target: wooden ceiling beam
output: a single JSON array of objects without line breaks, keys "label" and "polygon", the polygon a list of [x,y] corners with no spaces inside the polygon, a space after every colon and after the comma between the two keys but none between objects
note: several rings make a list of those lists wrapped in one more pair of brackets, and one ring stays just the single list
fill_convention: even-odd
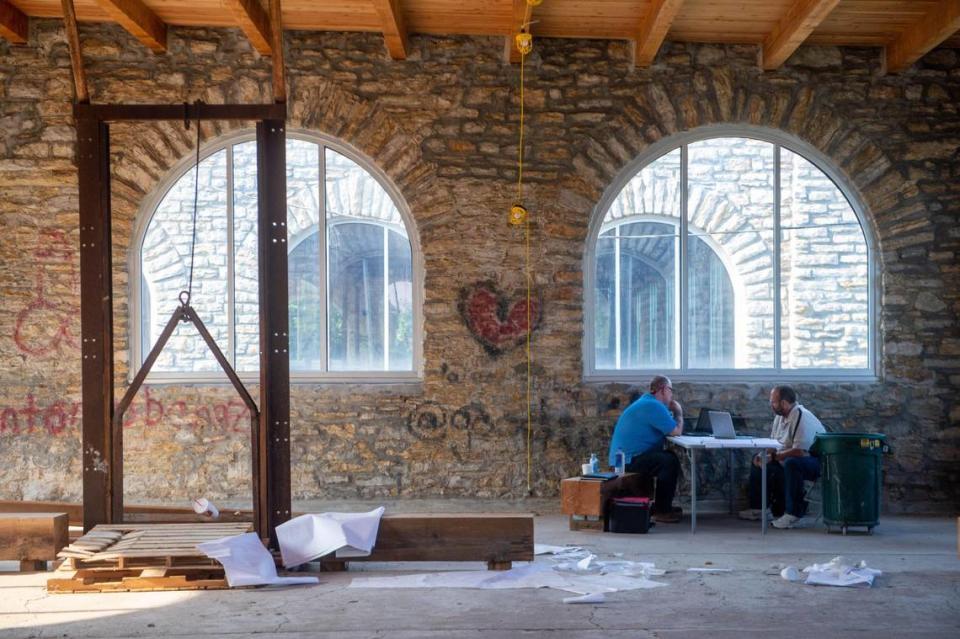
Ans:
[{"label": "wooden ceiling beam", "polygon": [[531,27],[527,24],[532,16],[532,7],[524,0],[508,0],[511,4],[511,15],[510,32],[505,36],[504,53],[504,62],[508,64],[518,64],[521,60],[521,55],[519,50],[517,49],[515,36],[523,30],[525,26],[528,33],[532,33]]},{"label": "wooden ceiling beam", "polygon": [[236,19],[237,24],[247,37],[255,49],[262,55],[272,55],[270,19],[259,0],[222,0]]},{"label": "wooden ceiling beam", "polygon": [[84,69],[76,16],[73,0],[61,0],[70,57],[75,91],[75,99],[78,104],[87,104],[90,100]]},{"label": "wooden ceiling beam", "polygon": [[269,13],[272,55],[272,81],[275,103],[286,104],[287,94],[284,59],[282,14],[280,0],[269,0]]},{"label": "wooden ceiling beam", "polygon": [[373,0],[374,5],[383,26],[383,33],[387,49],[391,58],[395,60],[406,60],[409,43],[407,29],[400,0]]},{"label": "wooden ceiling beam", "polygon": [[771,33],[767,35],[763,42],[761,51],[762,59],[761,65],[764,70],[773,70],[781,66],[822,22],[838,4],[840,0],[796,0]]},{"label": "wooden ceiling beam", "polygon": [[0,36],[12,43],[17,44],[26,44],[28,37],[28,19],[26,15],[6,0],[0,0]]},{"label": "wooden ceiling beam", "polygon": [[942,0],[916,22],[905,29],[885,50],[887,72],[896,73],[907,69],[920,58],[952,35],[960,29],[960,0]]},{"label": "wooden ceiling beam", "polygon": [[167,28],[165,23],[150,9],[139,0],[96,0],[97,4],[116,22],[155,53],[164,53],[167,48]]},{"label": "wooden ceiling beam", "polygon": [[636,41],[635,65],[641,67],[647,67],[653,62],[670,28],[673,21],[683,4],[683,0],[651,0],[649,11],[644,17],[637,31]]}]

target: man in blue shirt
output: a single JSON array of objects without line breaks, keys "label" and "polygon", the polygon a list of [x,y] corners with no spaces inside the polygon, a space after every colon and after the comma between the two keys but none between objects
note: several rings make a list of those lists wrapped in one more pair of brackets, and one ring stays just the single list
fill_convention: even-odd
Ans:
[{"label": "man in blue shirt", "polygon": [[655,499],[651,514],[652,520],[663,523],[676,523],[680,521],[682,510],[672,505],[680,472],[680,461],[674,453],[663,449],[665,436],[682,434],[682,407],[674,398],[671,380],[664,376],[656,376],[651,380],[649,391],[625,409],[617,421],[609,449],[609,463],[614,467],[617,450],[622,450],[625,455],[626,471],[656,478]]}]

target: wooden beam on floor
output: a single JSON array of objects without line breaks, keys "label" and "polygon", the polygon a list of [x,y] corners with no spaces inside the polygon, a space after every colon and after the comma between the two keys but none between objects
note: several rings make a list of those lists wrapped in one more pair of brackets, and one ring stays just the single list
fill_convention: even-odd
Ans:
[{"label": "wooden beam on floor", "polygon": [[771,33],[767,35],[762,45],[762,69],[767,70],[774,70],[784,63],[831,12],[838,5],[840,0],[796,0]]},{"label": "wooden beam on floor", "polygon": [[272,61],[272,78],[274,97],[274,101],[279,104],[286,104],[286,84],[283,42],[283,30],[281,0],[270,0],[270,11],[269,15],[271,35]]},{"label": "wooden beam on floor", "polygon": [[25,14],[7,0],[0,0],[0,36],[14,44],[26,44],[28,37],[28,19]]},{"label": "wooden beam on floor", "polygon": [[89,103],[90,98],[83,65],[82,52],[79,36],[76,15],[73,0],[61,0],[62,9],[64,14],[65,28],[70,56],[76,103],[83,104]]},{"label": "wooden beam on floor", "polygon": [[390,57],[395,60],[401,60],[406,59],[409,45],[407,29],[400,0],[372,0],[382,23],[385,42]]},{"label": "wooden beam on floor", "polygon": [[290,439],[288,300],[288,262],[285,151],[285,120],[265,120],[257,123],[258,183],[258,211],[260,366],[260,425],[252,432],[254,511],[259,515],[255,525],[260,538],[269,538],[272,548],[278,548],[275,527],[291,518]]},{"label": "wooden beam on floor", "polygon": [[651,0],[648,12],[644,17],[637,31],[636,42],[635,65],[639,67],[647,67],[653,62],[668,32],[675,17],[683,4],[683,0]]},{"label": "wooden beam on floor", "polygon": [[515,38],[517,34],[524,30],[529,33],[533,32],[528,24],[532,16],[532,7],[524,0],[509,0],[512,4],[511,24],[510,22],[511,32],[505,37],[504,50],[504,62],[508,64],[518,64],[521,60],[521,53],[517,48]]},{"label": "wooden beam on floor", "polygon": [[273,50],[270,22],[270,18],[258,0],[222,0],[234,16],[239,27],[243,31],[254,47],[262,55],[271,55]]},{"label": "wooden beam on floor", "polygon": [[139,0],[96,0],[97,5],[126,30],[155,53],[165,53],[167,48],[167,28],[165,23],[150,9]]},{"label": "wooden beam on floor", "polygon": [[904,30],[886,49],[886,70],[893,74],[907,69],[924,55],[955,33],[960,29],[960,0],[940,0],[927,14]]}]

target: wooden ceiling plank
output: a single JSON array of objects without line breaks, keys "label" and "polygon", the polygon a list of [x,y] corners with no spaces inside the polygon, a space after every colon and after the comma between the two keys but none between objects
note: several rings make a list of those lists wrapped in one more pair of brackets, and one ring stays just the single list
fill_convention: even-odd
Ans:
[{"label": "wooden ceiling plank", "polygon": [[283,28],[281,4],[281,0],[269,0],[269,12],[272,52],[272,80],[275,103],[286,104],[287,94],[285,71],[283,41]]},{"label": "wooden ceiling plank", "polygon": [[96,0],[97,4],[115,21],[136,38],[155,53],[162,53],[166,52],[167,30],[166,24],[150,9],[140,0]]},{"label": "wooden ceiling plank", "polygon": [[70,55],[76,102],[80,104],[88,104],[90,100],[84,69],[76,16],[73,0],[61,0],[69,51]]},{"label": "wooden ceiling plank", "polygon": [[235,18],[238,25],[250,41],[254,48],[262,55],[272,55],[270,23],[269,17],[259,0],[222,0]]},{"label": "wooden ceiling plank", "polygon": [[0,0],[0,36],[14,44],[26,44],[28,37],[28,19],[26,15],[6,0]]},{"label": "wooden ceiling plank", "polygon": [[764,40],[762,47],[762,66],[764,70],[773,70],[781,66],[822,22],[838,4],[840,0],[797,0],[791,7],[774,29]]},{"label": "wooden ceiling plank", "polygon": [[[532,9],[525,0],[508,0],[511,4],[511,13],[510,32],[505,36],[504,51],[504,62],[508,64],[518,64],[521,60],[521,54],[516,45],[515,35],[521,32],[532,14]],[[531,27],[527,24],[527,31],[532,33]]]},{"label": "wooden ceiling plank", "polygon": [[649,11],[644,17],[637,31],[636,44],[635,65],[639,67],[647,67],[653,62],[668,32],[673,21],[683,4],[683,0],[651,0]]},{"label": "wooden ceiling plank", "polygon": [[905,70],[924,55],[946,40],[960,29],[960,0],[942,0],[925,15],[900,34],[886,49],[886,68],[888,72],[896,73]]},{"label": "wooden ceiling plank", "polygon": [[376,10],[380,17],[383,27],[383,34],[390,57],[395,60],[401,60],[406,59],[409,46],[408,33],[400,0],[373,0]]}]

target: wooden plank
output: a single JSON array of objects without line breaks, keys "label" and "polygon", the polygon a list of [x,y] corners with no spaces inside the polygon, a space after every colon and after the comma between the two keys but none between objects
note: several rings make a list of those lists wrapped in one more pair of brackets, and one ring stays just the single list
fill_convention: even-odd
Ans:
[{"label": "wooden plank", "polygon": [[272,59],[272,82],[275,104],[285,104],[287,91],[286,84],[283,42],[283,24],[280,0],[269,0],[271,37]]},{"label": "wooden plank", "polygon": [[797,0],[786,14],[779,22],[776,27],[765,39],[762,46],[762,69],[767,70],[772,70],[781,66],[820,24],[838,4],[840,0]]},{"label": "wooden plank", "polygon": [[[192,508],[148,505],[124,504],[124,520],[129,523],[153,521],[158,522],[206,523],[252,522],[252,511],[239,509],[222,509],[219,518],[212,522],[209,517],[197,515]],[[68,514],[70,525],[83,525],[83,509],[81,504],[64,502],[50,502],[7,500],[0,500],[0,513],[7,512],[64,512]]]},{"label": "wooden plank", "polygon": [[113,485],[122,485],[122,477],[115,477],[111,467],[115,453],[111,426],[114,396],[112,280],[112,254],[108,128],[106,124],[90,118],[77,118],[78,143],[81,306],[83,498],[84,529],[88,530],[97,524],[114,521]]},{"label": "wooden plank", "polygon": [[504,62],[510,64],[518,64],[521,60],[521,53],[517,47],[515,39],[517,34],[523,32],[532,33],[532,27],[528,24],[532,17],[532,7],[528,4],[526,0],[508,0],[511,4],[511,13],[510,30],[505,38],[504,53]]},{"label": "wooden plank", "polygon": [[397,60],[406,59],[409,45],[407,29],[400,0],[372,0],[383,25],[383,33],[387,49],[392,59]]},{"label": "wooden plank", "polygon": [[641,22],[637,31],[636,42],[635,65],[641,67],[648,67],[653,61],[660,48],[673,21],[680,9],[684,0],[651,0],[648,11]]},{"label": "wooden plank", "polygon": [[28,19],[26,15],[7,0],[0,0],[0,36],[14,44],[24,44],[28,41],[29,28]]},{"label": "wooden plank", "polygon": [[58,553],[68,542],[68,517],[66,513],[1,513],[0,518],[0,560],[33,561],[51,561],[56,559]]},{"label": "wooden plank", "polygon": [[272,55],[272,37],[269,16],[258,0],[222,0],[236,19],[237,24],[247,37],[256,50],[262,55]]},{"label": "wooden plank", "polygon": [[158,18],[156,14],[139,0],[96,0],[97,4],[115,21],[136,38],[155,53],[164,53],[167,48],[167,31],[166,24]]},{"label": "wooden plank", "polygon": [[275,527],[291,517],[289,368],[287,229],[285,153],[285,122],[281,120],[265,120],[257,123],[258,199],[258,223],[260,350],[260,422],[251,424],[256,528],[261,538],[270,538],[271,548],[278,548]]},{"label": "wooden plank", "polygon": [[166,120],[178,121],[189,120],[249,120],[286,119],[286,106],[278,104],[193,104],[180,105],[120,104],[79,104],[74,106],[74,116],[106,121],[143,121]]},{"label": "wooden plank", "polygon": [[477,561],[492,562],[533,561],[534,520],[532,514],[445,514],[441,515],[395,514],[382,516],[375,547],[370,556],[361,558],[330,559],[337,561]]},{"label": "wooden plank", "polygon": [[886,70],[892,74],[905,70],[924,55],[955,33],[960,29],[960,0],[942,0],[925,15],[900,34],[886,49]]},{"label": "wooden plank", "polygon": [[71,62],[72,76],[74,81],[75,99],[77,103],[84,104],[89,102],[90,98],[83,65],[81,44],[80,43],[76,17],[73,0],[61,0]]}]

